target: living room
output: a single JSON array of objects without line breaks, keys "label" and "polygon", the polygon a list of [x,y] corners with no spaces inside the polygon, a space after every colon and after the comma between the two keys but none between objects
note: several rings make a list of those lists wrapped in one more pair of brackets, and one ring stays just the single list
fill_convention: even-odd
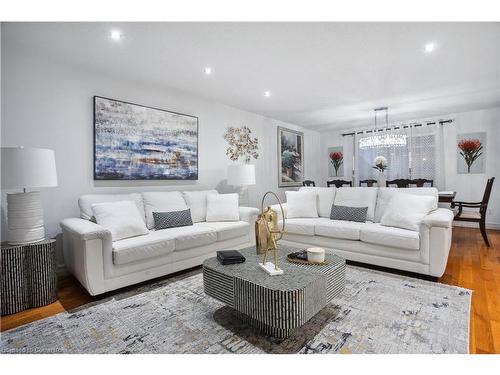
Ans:
[{"label": "living room", "polygon": [[0,353],[7,354],[304,354],[500,354],[500,186],[498,179],[500,152],[500,23],[488,18],[475,22],[387,22],[306,21],[298,22],[149,22],[125,18],[115,21],[75,22],[71,16],[56,22],[14,22],[8,17],[1,22],[2,269]]}]

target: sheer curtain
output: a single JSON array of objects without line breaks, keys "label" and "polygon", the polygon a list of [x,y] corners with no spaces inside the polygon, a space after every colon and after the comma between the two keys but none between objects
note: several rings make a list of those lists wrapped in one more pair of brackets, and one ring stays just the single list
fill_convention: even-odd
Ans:
[{"label": "sheer curtain", "polygon": [[[384,174],[387,180],[406,178],[422,178],[434,180],[437,187],[441,184],[440,172],[443,168],[440,164],[441,156],[440,144],[441,140],[441,125],[437,124],[417,126],[411,125],[392,128],[388,130],[379,130],[375,133],[370,132],[357,135],[355,152],[356,166],[356,176],[357,180],[377,179],[378,171],[373,168],[375,157],[381,155],[387,159],[388,167]],[[367,142],[372,135],[385,136],[396,138],[400,141],[392,145],[375,146],[367,147]]]}]

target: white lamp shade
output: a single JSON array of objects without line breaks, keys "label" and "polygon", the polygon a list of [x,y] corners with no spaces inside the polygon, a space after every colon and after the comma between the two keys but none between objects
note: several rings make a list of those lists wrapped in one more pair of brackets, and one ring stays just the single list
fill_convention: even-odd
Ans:
[{"label": "white lamp shade", "polygon": [[241,186],[254,185],[255,183],[255,166],[251,164],[244,164],[240,165],[234,165],[228,166],[228,176],[227,180],[229,185],[237,186]]},{"label": "white lamp shade", "polygon": [[31,187],[50,187],[58,185],[54,151],[49,149],[16,147],[2,147],[1,152],[1,185],[3,189],[13,189]]}]

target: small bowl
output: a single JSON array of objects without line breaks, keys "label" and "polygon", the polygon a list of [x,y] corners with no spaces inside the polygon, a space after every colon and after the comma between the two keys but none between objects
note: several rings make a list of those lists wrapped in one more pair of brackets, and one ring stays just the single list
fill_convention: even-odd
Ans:
[{"label": "small bowl", "polygon": [[307,259],[309,262],[320,263],[324,262],[325,260],[325,249],[323,248],[317,247],[307,248]]}]

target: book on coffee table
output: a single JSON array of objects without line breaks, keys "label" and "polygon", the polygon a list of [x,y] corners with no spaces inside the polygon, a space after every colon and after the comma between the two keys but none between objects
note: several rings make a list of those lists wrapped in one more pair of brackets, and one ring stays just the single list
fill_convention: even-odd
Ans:
[{"label": "book on coffee table", "polygon": [[217,258],[218,260],[222,265],[237,264],[245,262],[246,258],[239,252],[235,250],[227,250],[223,251],[217,251]]}]

